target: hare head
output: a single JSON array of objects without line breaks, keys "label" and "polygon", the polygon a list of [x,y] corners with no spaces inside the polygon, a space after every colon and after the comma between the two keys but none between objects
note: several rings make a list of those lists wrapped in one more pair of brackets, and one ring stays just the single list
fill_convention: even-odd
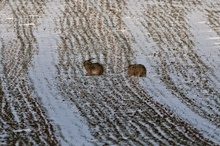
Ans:
[{"label": "hare head", "polygon": [[135,76],[142,77],[146,77],[146,69],[144,65],[140,64],[132,64],[134,65],[130,65],[128,68],[128,76]]},{"label": "hare head", "polygon": [[104,71],[103,66],[101,64],[97,63],[92,63],[91,60],[93,59],[89,59],[89,60],[84,61],[83,65],[85,69],[87,72],[86,76],[97,75],[102,75]]}]

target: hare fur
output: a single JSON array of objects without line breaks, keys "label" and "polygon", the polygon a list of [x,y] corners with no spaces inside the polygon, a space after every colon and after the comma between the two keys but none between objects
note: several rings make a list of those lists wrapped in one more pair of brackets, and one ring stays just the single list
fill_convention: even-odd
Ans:
[{"label": "hare fur", "polygon": [[89,59],[89,60],[84,61],[83,65],[85,69],[87,72],[86,76],[98,75],[102,75],[104,71],[103,66],[99,63],[92,63],[91,60],[93,59]]},{"label": "hare fur", "polygon": [[142,77],[146,77],[146,69],[144,65],[140,64],[132,64],[134,65],[129,65],[128,70],[128,76],[135,76]]}]

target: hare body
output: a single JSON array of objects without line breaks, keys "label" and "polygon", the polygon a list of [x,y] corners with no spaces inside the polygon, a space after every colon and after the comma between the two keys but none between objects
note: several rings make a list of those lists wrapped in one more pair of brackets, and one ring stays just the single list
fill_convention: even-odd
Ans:
[{"label": "hare body", "polygon": [[87,72],[86,76],[97,75],[102,75],[104,71],[103,66],[99,63],[93,63],[92,64],[91,59],[84,61],[83,65],[85,68],[85,69]]},{"label": "hare body", "polygon": [[135,76],[142,77],[146,77],[146,69],[144,65],[140,64],[132,64],[134,65],[130,65],[128,68],[128,76]]}]

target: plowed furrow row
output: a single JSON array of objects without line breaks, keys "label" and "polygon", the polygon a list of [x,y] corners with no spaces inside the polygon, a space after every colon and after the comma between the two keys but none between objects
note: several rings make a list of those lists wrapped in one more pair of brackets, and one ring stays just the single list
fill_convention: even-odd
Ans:
[{"label": "plowed furrow row", "polygon": [[[103,93],[103,90],[99,91],[97,89],[94,91],[100,93],[100,95],[96,94],[96,96],[90,93],[88,88],[82,86],[81,89],[83,92],[81,96],[83,95],[82,99],[78,99],[79,97],[75,97],[74,94],[66,93],[67,92],[73,90],[75,86],[68,86],[71,88],[68,88],[64,91],[65,97],[68,97],[73,100],[76,105],[81,109],[82,115],[86,117],[93,128],[99,130],[94,133],[97,133],[97,136],[106,141],[106,139],[111,139],[107,136],[112,135],[116,132],[125,135],[120,138],[124,140],[124,136],[134,141],[144,142],[146,140],[150,139],[156,143],[166,143],[173,144],[179,142],[183,143],[186,141],[183,139],[191,139],[191,137],[182,132],[187,131],[182,129],[182,125],[183,123],[177,120],[180,124],[180,130],[175,129],[177,125],[171,123],[167,125],[166,121],[162,122],[162,117],[158,119],[154,117],[161,117],[152,110],[148,109],[148,103],[142,105],[144,108],[142,112],[136,111],[137,105],[131,105],[131,102],[125,102],[128,100],[132,101],[136,101],[135,99],[129,99],[129,97],[133,97],[136,95],[133,95],[135,92],[131,91],[133,94],[129,94],[128,98],[125,100],[124,97],[119,94],[113,92],[109,92]],[[164,124],[159,130],[154,128],[160,121]],[[134,133],[138,134],[145,135],[143,139],[137,135],[135,135],[135,139],[132,139]],[[113,117],[105,112],[101,113],[101,111],[107,111],[105,110],[110,109],[108,113],[115,113]],[[172,138],[166,142],[165,142],[168,133]],[[118,90],[117,88],[115,89],[110,88],[104,90],[111,91]],[[188,132],[192,130],[192,133],[196,133],[191,128],[187,128]],[[146,111],[150,111],[151,113],[155,113],[153,117]],[[135,131],[131,130],[131,127],[136,127],[137,129]],[[180,135],[180,138],[176,140],[178,131]],[[81,103],[85,103],[86,100],[86,106],[79,105]],[[134,112],[132,115],[132,111],[128,110],[133,108]],[[115,134],[118,139],[120,139],[119,135]],[[108,81],[104,84],[108,87]],[[141,102],[137,100],[137,104],[140,104]],[[127,123],[130,120],[132,124]],[[89,82],[92,84],[93,79]],[[172,137],[171,133],[175,133]],[[201,137],[197,140],[201,141]],[[134,131],[130,134],[129,131]],[[109,98],[104,100],[103,98]],[[113,131],[109,130],[113,128]],[[105,135],[107,131],[108,135]],[[196,139],[192,139],[193,142]],[[149,123],[152,119],[153,121]],[[63,89],[65,89],[65,85]],[[115,130],[115,128],[119,130]],[[172,131],[169,130],[172,129]]]},{"label": "plowed furrow row", "polygon": [[[187,131],[191,131],[191,133],[199,133],[195,136],[192,137],[201,142],[201,144],[202,144],[206,142],[205,139],[203,142],[203,136],[195,129],[189,125],[189,124],[182,121],[174,116],[169,116],[174,114],[166,109],[165,111],[164,108],[164,107],[158,103],[150,99],[147,100],[147,101],[151,107],[151,108],[155,108],[155,111],[159,111],[161,113],[159,114],[154,116],[154,122],[158,124],[163,124],[162,129],[164,129],[165,132],[168,132],[167,134],[172,136],[172,134],[171,133],[175,133],[173,136],[175,135],[175,138],[173,139],[177,138],[176,136],[177,133],[175,132],[179,132],[180,139],[176,140],[179,141],[183,140],[183,141],[179,143],[183,143],[186,141],[183,139],[191,139],[193,138],[189,135],[191,134],[187,135],[185,133],[186,129]],[[142,102],[146,102],[146,98],[144,101],[143,98],[143,97],[147,97],[147,96],[143,89],[141,93],[140,90],[141,86],[137,86],[138,84],[138,83],[131,80],[131,86],[134,93],[137,93],[138,91],[139,100],[143,100]],[[169,131],[168,131],[169,128],[173,129],[175,126],[175,130]],[[164,121],[165,120],[168,122],[163,123]],[[163,126],[167,127],[168,129],[164,128]],[[195,142],[196,145],[199,142]],[[191,141],[194,142],[194,140]],[[138,100],[137,98],[136,101]],[[184,130],[183,128],[184,126]],[[184,137],[186,138],[183,138]]]},{"label": "plowed furrow row", "polygon": [[[55,135],[53,126],[48,119],[47,116],[40,105],[38,100],[35,98],[37,97],[33,90],[30,79],[29,79],[27,70],[30,63],[34,54],[37,49],[37,43],[33,33],[33,25],[37,24],[37,20],[32,16],[41,6],[31,2],[24,6],[25,1],[15,2],[9,1],[9,5],[13,15],[13,26],[16,33],[16,37],[9,42],[3,42],[6,44],[0,48],[3,53],[2,64],[3,70],[0,70],[3,72],[2,77],[2,86],[3,90],[6,94],[2,97],[3,101],[1,104],[1,109],[2,113],[1,116],[5,124],[5,132],[7,136],[5,138],[5,144],[10,145],[37,145],[35,144],[44,145],[57,145],[58,143]],[[34,10],[30,8],[33,5],[35,5]]]},{"label": "plowed furrow row", "polygon": [[[207,67],[203,62],[199,56],[193,51],[194,45],[193,41],[190,38],[191,34],[187,28],[187,23],[183,20],[179,21],[174,19],[168,15],[160,15],[163,14],[169,14],[169,9],[165,12],[157,13],[155,16],[152,12],[163,11],[163,10],[156,9],[155,8],[146,10],[153,15],[147,15],[149,18],[144,20],[147,21],[142,23],[143,25],[148,24],[146,27],[151,35],[152,35],[155,42],[158,42],[158,46],[160,46],[162,52],[159,57],[160,59],[161,65],[158,73],[161,74],[161,80],[164,81],[175,94],[177,93],[178,95],[186,104],[205,117],[209,117],[210,120],[216,123],[216,116],[217,118],[219,113],[217,109],[210,109],[207,105],[211,104],[216,107],[220,104],[211,98],[204,98],[199,104],[194,101],[200,100],[200,96],[206,96],[202,91],[206,91],[211,94],[210,97],[214,97],[219,96],[218,92],[211,83],[212,83],[209,77],[206,75]],[[180,81],[185,85],[187,85],[182,88],[194,89],[196,93],[197,97],[193,97],[193,100],[191,100],[191,95],[187,93],[181,91],[185,91],[178,87]],[[188,80],[193,78],[201,82],[195,86],[193,84],[194,80],[189,84],[187,84]],[[195,67],[193,68],[186,65],[190,63]],[[175,53],[173,53],[173,50],[169,50],[169,48],[175,48]],[[164,30],[171,30],[162,32],[163,29],[157,29],[165,27]],[[177,66],[178,67],[184,68],[180,70],[176,70]],[[209,81],[210,84],[205,84],[205,81]],[[187,34],[184,38],[182,34]],[[168,26],[169,22],[173,25]],[[208,91],[214,91],[212,94]],[[174,62],[170,62],[171,59]],[[162,22],[164,21],[167,22],[167,23]],[[171,36],[170,38],[166,36]],[[169,75],[172,74],[172,76]],[[178,74],[178,76],[175,75]]]},{"label": "plowed furrow row", "polygon": [[[134,145],[145,145],[147,142],[149,145],[160,144],[167,144],[171,145],[180,144],[198,144],[209,144],[212,143],[203,138],[199,132],[188,124],[178,119],[168,111],[162,106],[155,102],[154,103],[137,82],[131,82],[121,74],[125,74],[125,67],[131,55],[130,43],[126,34],[120,31],[120,27],[116,27],[116,32],[113,28],[109,29],[109,26],[115,26],[116,19],[104,15],[100,15],[100,11],[105,14],[107,7],[110,2],[104,1],[100,6],[99,4],[98,12],[91,8],[85,1],[81,2],[70,2],[75,6],[63,14],[68,23],[63,20],[59,27],[63,28],[60,41],[62,45],[59,55],[60,64],[57,67],[58,73],[57,84],[59,89],[64,97],[74,103],[78,108],[82,115],[88,122],[94,136],[102,142],[107,144]],[[97,77],[85,77],[84,68],[78,64],[88,57],[95,57],[99,62],[104,60],[105,66],[108,70],[103,76]],[[62,62],[69,62],[73,57],[75,62],[74,62],[68,67]],[[92,13],[97,13],[97,15],[89,15],[89,18],[83,14],[89,11]],[[68,15],[77,16],[77,19],[68,18]],[[73,28],[72,33],[68,34],[69,28]],[[91,42],[96,41],[98,42],[97,47]],[[94,25],[86,25],[86,21],[90,22]],[[63,36],[70,38],[65,41]],[[167,115],[166,119],[161,115]],[[126,44],[124,48],[120,45]],[[189,131],[189,133],[185,133],[185,131]],[[90,45],[90,48],[85,47]]]},{"label": "plowed furrow row", "polygon": [[[126,121],[127,121],[127,117],[129,117],[124,114],[124,111],[120,112],[119,110],[116,110],[118,105],[120,105],[121,104],[117,104],[117,99],[115,100],[113,100],[113,108],[112,106],[108,106],[114,109],[111,109],[111,111],[115,111],[114,117],[111,117],[109,119],[108,115],[104,114],[99,114],[99,116],[95,116],[97,111],[98,106],[97,108],[94,104],[93,106],[88,106],[90,105],[96,100],[96,105],[101,105],[104,103],[100,103],[97,99],[93,99],[94,100],[89,101],[89,98],[93,97],[92,95],[89,95],[83,98],[88,98],[86,101],[88,102],[87,105],[87,110],[84,110],[85,114],[82,114],[90,119],[91,119],[90,122],[93,126],[102,126],[101,127],[97,129],[102,130],[100,129],[104,130],[99,134],[100,137],[101,135],[103,139],[109,139],[107,133],[105,132],[112,133],[111,135],[115,135],[116,134],[116,136],[113,136],[119,139],[123,140],[125,136],[129,138],[129,139],[133,139],[127,134],[125,129],[127,129],[128,130],[130,126],[127,126],[125,122]],[[109,102],[103,104],[107,104],[109,104],[110,100],[107,101]],[[121,134],[125,135],[120,137],[120,134]],[[114,129],[113,131],[109,130],[113,128]],[[106,94],[106,96],[111,96],[107,94]],[[105,106],[103,109],[107,109]],[[105,123],[99,123],[101,122],[107,122]],[[105,124],[105,126],[103,126],[101,125]],[[134,138],[133,141],[136,141]],[[89,113],[92,112],[93,110],[93,113]],[[82,107],[85,108],[85,106]],[[93,122],[91,122],[92,119]],[[117,135],[118,132],[119,135]],[[101,131],[96,131],[99,132]],[[139,133],[141,132],[136,132]],[[103,138],[106,137],[108,138]],[[72,94],[71,96],[73,96]],[[116,108],[115,106],[116,104]],[[113,120],[111,119],[113,118]],[[112,120],[112,124],[111,122]],[[141,133],[143,133],[142,131]],[[91,112],[88,112],[89,111]],[[93,117],[90,117],[91,116]],[[123,119],[124,118],[126,119]],[[117,129],[119,130],[116,130]]]},{"label": "plowed furrow row", "polygon": [[160,3],[168,4],[175,7],[176,6],[183,6],[188,9],[191,10],[197,7],[202,5],[204,3],[200,0],[194,0],[190,1],[178,0],[171,1],[167,0],[159,1],[161,0],[155,0]]}]

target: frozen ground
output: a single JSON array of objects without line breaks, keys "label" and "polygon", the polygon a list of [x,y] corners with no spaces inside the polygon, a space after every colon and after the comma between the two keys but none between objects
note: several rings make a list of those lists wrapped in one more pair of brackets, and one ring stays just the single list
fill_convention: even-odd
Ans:
[{"label": "frozen ground", "polygon": [[[112,145],[220,145],[220,27],[220,2],[213,0],[125,0],[40,0],[0,0],[0,7],[0,99],[0,145]],[[104,75],[88,77],[82,65],[83,61],[90,58],[101,63],[105,69]],[[126,70],[127,66],[134,63],[143,63],[147,69],[147,78],[128,77]]]}]

